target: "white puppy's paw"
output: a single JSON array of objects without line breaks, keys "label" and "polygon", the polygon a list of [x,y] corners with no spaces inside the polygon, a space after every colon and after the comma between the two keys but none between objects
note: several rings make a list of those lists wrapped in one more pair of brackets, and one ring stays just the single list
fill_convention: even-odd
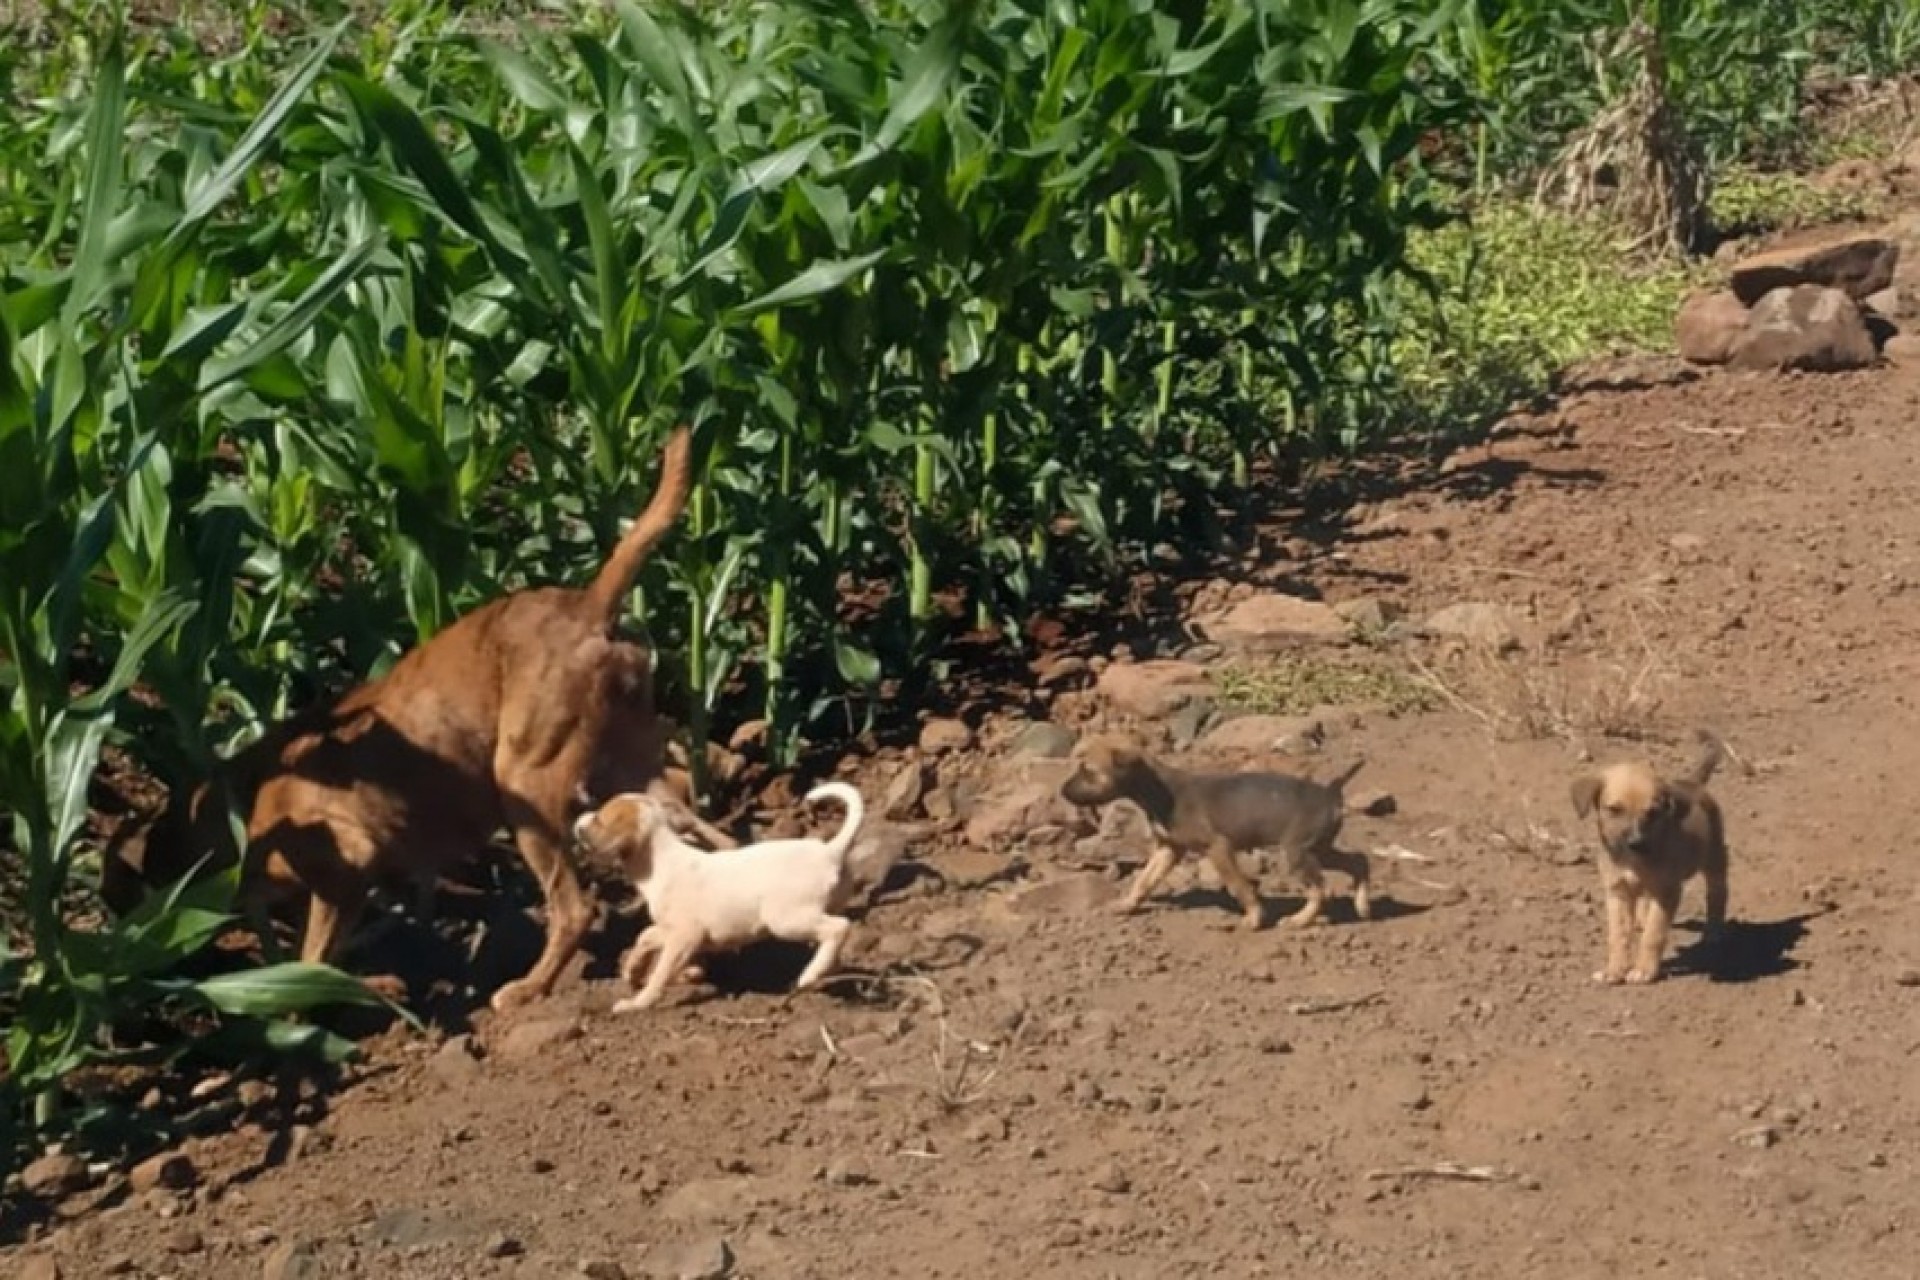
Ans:
[{"label": "white puppy's paw", "polygon": [[658,1003],[658,997],[643,993],[622,998],[614,1003],[611,1009],[612,1014],[622,1015],[644,1010],[652,1007]]}]

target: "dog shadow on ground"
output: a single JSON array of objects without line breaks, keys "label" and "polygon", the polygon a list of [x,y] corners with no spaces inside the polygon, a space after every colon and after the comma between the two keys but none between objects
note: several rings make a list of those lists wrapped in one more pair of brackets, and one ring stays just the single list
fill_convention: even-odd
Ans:
[{"label": "dog shadow on ground", "polygon": [[[1417,916],[1433,908],[1430,904],[1413,903],[1376,893],[1371,904],[1371,916],[1363,921],[1357,914],[1350,896],[1337,890],[1330,893],[1323,905],[1320,921],[1329,925],[1367,924]],[[1194,886],[1154,901],[1177,909],[1223,913],[1237,923],[1240,907],[1225,889]],[[1261,897],[1266,909],[1269,928],[1279,927],[1283,920],[1304,906],[1305,898],[1297,893],[1276,895],[1263,892]],[[1150,909],[1156,902],[1150,902],[1145,906]]]},{"label": "dog shadow on ground", "polygon": [[[1697,973],[1716,983],[1744,983],[1785,974],[1801,967],[1792,954],[1806,933],[1808,923],[1817,913],[1805,913],[1772,921],[1730,920],[1725,924],[1721,938],[1711,946],[1699,937],[1675,952],[1671,967],[1675,973]],[[1698,933],[1701,927],[1698,921],[1675,926]]]}]

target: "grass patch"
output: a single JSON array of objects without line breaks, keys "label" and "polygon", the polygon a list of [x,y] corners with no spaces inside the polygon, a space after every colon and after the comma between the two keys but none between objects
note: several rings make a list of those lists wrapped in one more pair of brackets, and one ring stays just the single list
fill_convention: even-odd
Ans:
[{"label": "grass patch", "polygon": [[1874,218],[1884,213],[1884,202],[1871,192],[1822,186],[1805,175],[1783,172],[1765,172],[1745,166],[1734,166],[1724,171],[1715,184],[1710,203],[1713,222],[1724,234],[1743,234],[1792,230],[1840,221]]},{"label": "grass patch", "polygon": [[1367,706],[1395,715],[1433,710],[1441,701],[1435,690],[1412,674],[1384,665],[1351,665],[1303,657],[1290,657],[1256,665],[1230,665],[1216,673],[1219,705],[1258,714],[1299,715],[1321,707]]},{"label": "grass patch", "polygon": [[1572,364],[1602,356],[1669,349],[1674,312],[1688,289],[1708,275],[1710,269],[1659,262],[1633,263],[1606,225],[1504,201],[1476,208],[1471,219],[1412,237],[1409,257],[1438,286],[1433,295],[1410,285],[1404,297],[1406,317],[1393,351],[1413,425],[1448,434],[1468,434],[1545,391],[1557,373]]}]

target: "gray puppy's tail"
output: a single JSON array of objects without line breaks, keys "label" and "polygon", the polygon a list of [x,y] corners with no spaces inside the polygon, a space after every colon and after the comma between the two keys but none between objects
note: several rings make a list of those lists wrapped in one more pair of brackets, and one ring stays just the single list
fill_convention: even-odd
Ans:
[{"label": "gray puppy's tail", "polygon": [[1367,757],[1362,755],[1357,758],[1344,770],[1323,784],[1329,790],[1337,794],[1343,791],[1345,787],[1352,779],[1367,763]]}]

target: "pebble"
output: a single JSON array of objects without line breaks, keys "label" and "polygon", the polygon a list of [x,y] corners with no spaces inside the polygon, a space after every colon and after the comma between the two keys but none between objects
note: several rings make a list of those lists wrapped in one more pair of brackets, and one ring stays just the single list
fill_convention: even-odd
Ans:
[{"label": "pebble", "polygon": [[169,1152],[154,1156],[134,1166],[128,1173],[128,1183],[135,1195],[144,1195],[156,1189],[183,1191],[192,1188],[198,1181],[198,1173],[190,1158],[180,1152]]},{"label": "pebble", "polygon": [[524,1246],[519,1240],[502,1232],[494,1232],[488,1239],[485,1245],[485,1253],[488,1258],[501,1259],[519,1256],[524,1252]]},{"label": "pebble", "polygon": [[1094,1189],[1104,1193],[1117,1195],[1127,1193],[1131,1188],[1131,1182],[1124,1170],[1116,1163],[1109,1162],[1098,1171],[1091,1184]]}]

